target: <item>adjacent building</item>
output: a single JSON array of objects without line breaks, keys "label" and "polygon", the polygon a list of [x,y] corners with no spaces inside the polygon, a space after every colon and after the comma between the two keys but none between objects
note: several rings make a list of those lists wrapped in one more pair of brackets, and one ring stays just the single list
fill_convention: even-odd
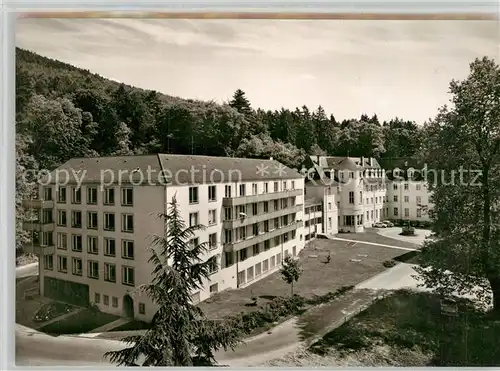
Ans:
[{"label": "adjacent building", "polygon": [[306,177],[272,159],[268,160],[160,154],[154,155],[70,159],[44,179],[37,199],[24,201],[24,207],[35,211],[36,218],[25,223],[24,228],[32,233],[32,241],[25,250],[40,255],[40,294],[81,305],[94,304],[102,311],[149,321],[157,309],[147,296],[136,288],[151,281],[150,251],[154,236],[166,237],[165,222],[159,216],[167,213],[173,198],[177,200],[181,216],[188,226],[205,225],[189,243],[207,243],[209,249],[203,259],[212,263],[211,275],[200,290],[192,293],[193,301],[199,302],[222,290],[244,287],[278,270],[287,255],[295,256],[303,249],[305,242],[320,234],[332,236],[340,232],[362,232],[376,222],[388,219],[429,220],[430,202],[425,180],[410,174],[416,164],[404,159],[381,160],[382,164],[374,158],[354,157],[310,156],[310,170]]},{"label": "adjacent building", "polygon": [[388,183],[385,205],[385,217],[389,219],[402,220],[407,220],[419,222],[430,222],[430,212],[432,209],[431,194],[428,188],[426,172],[426,165],[413,158],[388,158],[380,160],[386,170]]},{"label": "adjacent building", "polygon": [[212,273],[200,291],[191,293],[195,302],[204,300],[222,290],[246,286],[277,270],[287,255],[297,255],[304,247],[306,233],[304,226],[304,177],[274,160],[265,160],[159,154],[153,155],[71,159],[49,175],[40,188],[38,200],[25,200],[24,206],[36,211],[37,219],[25,223],[24,228],[32,232],[33,241],[25,249],[40,255],[40,293],[49,297],[82,305],[93,303],[102,311],[149,321],[156,310],[152,302],[136,288],[151,281],[152,266],[148,262],[153,236],[165,237],[165,221],[157,216],[166,214],[173,197],[177,200],[182,217],[187,225],[205,225],[205,229],[197,233],[190,242],[194,244],[206,242],[210,249],[203,258],[212,262]]},{"label": "adjacent building", "polygon": [[[394,220],[429,221],[429,212],[432,207],[426,181],[421,175],[420,169],[425,167],[412,159],[390,159],[380,160],[384,166],[376,159],[367,157],[309,156],[309,167],[314,170],[308,173],[305,182],[306,206],[305,212],[306,224],[306,236],[311,239],[312,233],[334,234],[338,232],[349,232],[353,233],[362,232],[376,223],[388,219]],[[317,213],[321,211],[321,218],[314,214],[308,213],[308,209]]]}]

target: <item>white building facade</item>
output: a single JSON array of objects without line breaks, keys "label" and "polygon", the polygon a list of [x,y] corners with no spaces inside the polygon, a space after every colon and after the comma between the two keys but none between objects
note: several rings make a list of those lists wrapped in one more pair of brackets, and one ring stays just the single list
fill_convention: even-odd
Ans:
[{"label": "white building facade", "polygon": [[[305,243],[304,218],[304,177],[273,160],[260,160],[159,154],[155,155],[72,159],[52,173],[53,181],[41,186],[39,200],[25,200],[25,207],[37,210],[38,219],[25,224],[25,229],[33,232],[34,241],[25,248],[40,255],[40,294],[59,300],[72,302],[78,305],[95,304],[101,311],[135,318],[144,321],[150,321],[157,308],[137,287],[151,282],[152,266],[148,262],[153,236],[165,237],[165,223],[159,216],[167,213],[171,201],[175,197],[183,220],[189,225],[205,225],[204,229],[197,232],[191,243],[207,243],[208,249],[203,259],[213,261],[211,274],[200,291],[191,293],[195,302],[202,301],[224,289],[244,287],[278,270],[287,254],[296,256],[303,248]],[[61,173],[66,173],[66,180],[61,177]]]}]

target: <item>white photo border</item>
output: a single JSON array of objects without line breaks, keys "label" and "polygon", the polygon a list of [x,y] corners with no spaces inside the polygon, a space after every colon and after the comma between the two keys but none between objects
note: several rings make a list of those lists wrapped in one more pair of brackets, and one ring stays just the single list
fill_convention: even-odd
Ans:
[{"label": "white photo border", "polygon": [[[228,1],[224,0],[204,1],[189,0],[177,1],[86,0],[75,1],[67,0],[50,0],[45,2],[32,0],[1,0],[0,27],[0,37],[2,49],[0,84],[0,101],[2,105],[0,117],[0,172],[2,179],[0,186],[0,214],[1,294],[2,302],[0,310],[1,315],[0,332],[1,339],[0,358],[2,370],[19,369],[30,369],[30,367],[15,367],[15,251],[12,247],[15,243],[15,30],[17,13],[28,12],[81,11],[118,11],[125,17],[127,12],[182,11],[212,12],[216,11],[239,12],[288,12],[292,13],[311,12],[341,12],[358,13],[367,12],[382,13],[438,13],[445,12],[464,13],[473,12],[500,15],[500,2],[496,1],[479,2],[475,1],[450,1],[442,0],[437,2],[408,0],[378,2],[374,0],[336,1],[299,1],[295,0],[251,1]],[[51,370],[55,368],[71,370],[75,367],[52,367],[36,367]]]}]

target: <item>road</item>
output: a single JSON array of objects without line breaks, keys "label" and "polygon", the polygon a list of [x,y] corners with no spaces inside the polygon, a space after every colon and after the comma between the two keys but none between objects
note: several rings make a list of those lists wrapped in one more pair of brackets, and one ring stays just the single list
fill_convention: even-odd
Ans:
[{"label": "road", "polygon": [[[97,338],[84,338],[72,336],[65,336],[53,337],[16,324],[16,365],[24,366],[113,366],[101,356],[108,350],[120,349],[125,345],[119,341]],[[220,364],[241,367],[250,366],[285,355],[301,345],[299,334],[295,319],[291,319],[272,329],[271,333],[265,333],[247,340],[234,351],[220,352],[215,356]],[[389,282],[392,289],[407,287],[409,275],[414,271],[409,267],[400,269],[407,264],[398,264],[398,265],[360,284],[358,288],[388,288]],[[37,274],[37,264],[16,269],[16,276],[19,278]],[[352,241],[360,244],[360,241]],[[391,248],[398,248],[396,245]],[[380,244],[373,245],[385,246]]]}]

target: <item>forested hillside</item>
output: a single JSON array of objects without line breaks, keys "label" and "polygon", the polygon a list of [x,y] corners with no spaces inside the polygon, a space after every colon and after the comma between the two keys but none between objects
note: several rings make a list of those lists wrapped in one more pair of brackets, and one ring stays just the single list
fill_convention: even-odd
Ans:
[{"label": "forested hillside", "polygon": [[16,89],[18,176],[18,199],[30,190],[21,183],[20,174],[24,168],[52,169],[72,157],[85,156],[138,154],[160,152],[167,153],[248,157],[273,157],[289,166],[299,167],[307,154],[317,154],[390,157],[412,156],[418,151],[420,131],[416,123],[397,118],[381,123],[376,116],[355,118],[338,122],[333,115],[328,117],[322,107],[276,108],[275,112],[252,108],[243,91],[237,90],[229,103],[221,104],[177,98],[153,91],[147,91],[109,80],[85,70],[17,48],[16,55]]}]

